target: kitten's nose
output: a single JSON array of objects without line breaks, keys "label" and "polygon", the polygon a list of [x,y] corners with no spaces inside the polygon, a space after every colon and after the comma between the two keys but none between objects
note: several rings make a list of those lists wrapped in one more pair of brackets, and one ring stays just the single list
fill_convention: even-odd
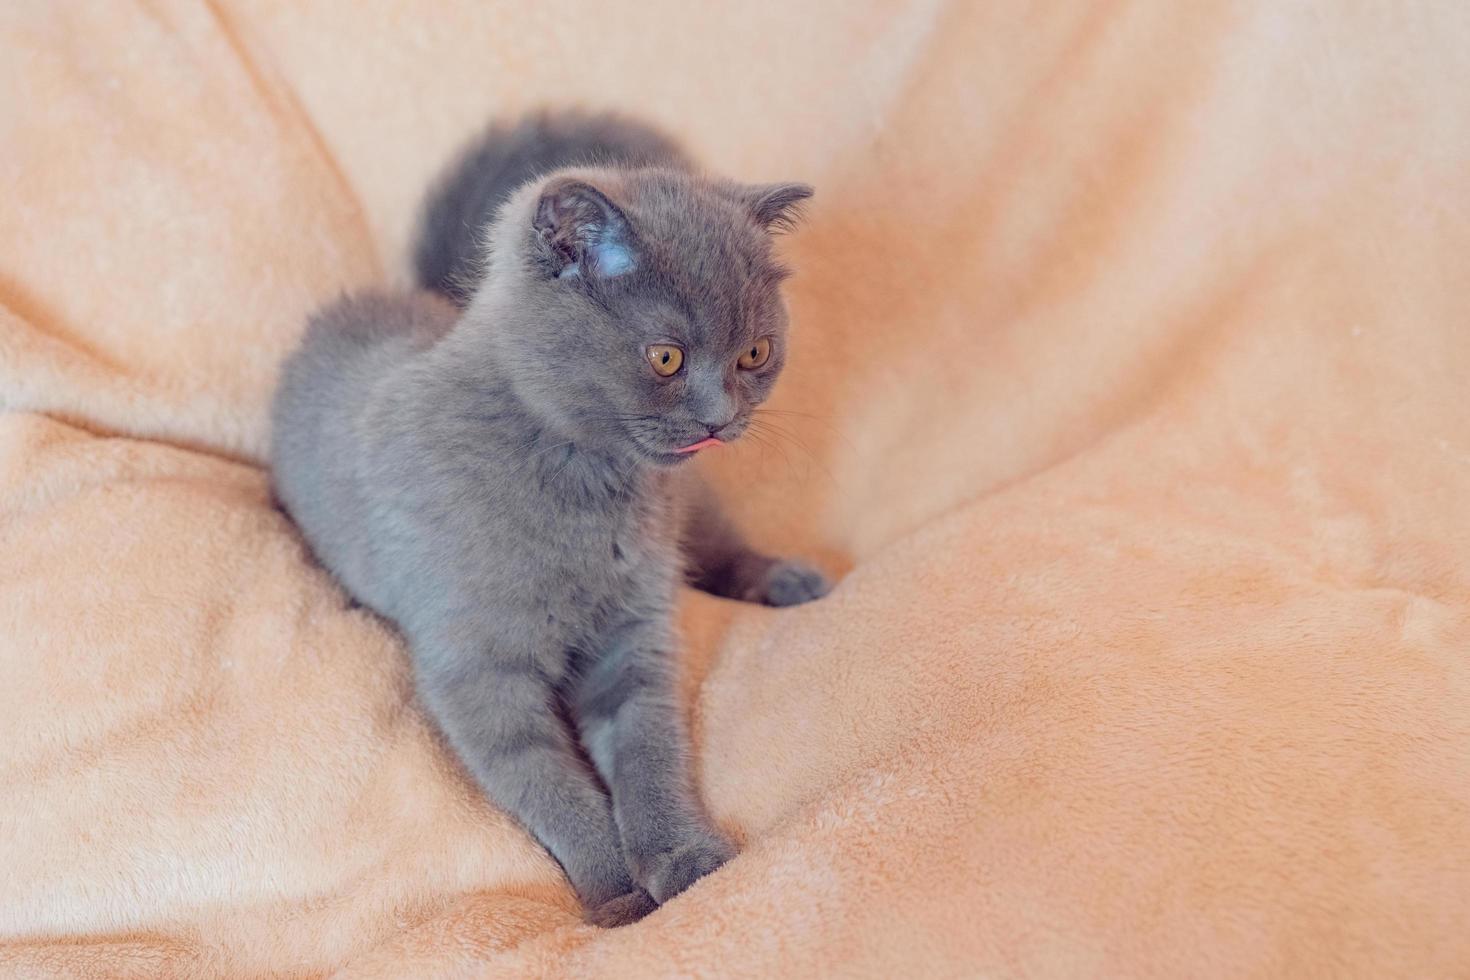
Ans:
[{"label": "kitten's nose", "polygon": [[732,391],[723,387],[705,386],[694,392],[694,397],[689,406],[690,415],[712,438],[721,438],[721,433],[731,427],[739,412],[739,405]]},{"label": "kitten's nose", "polygon": [[709,432],[710,437],[718,439],[722,438],[725,431],[730,427],[734,420],[733,417],[717,422],[699,420],[699,424]]}]

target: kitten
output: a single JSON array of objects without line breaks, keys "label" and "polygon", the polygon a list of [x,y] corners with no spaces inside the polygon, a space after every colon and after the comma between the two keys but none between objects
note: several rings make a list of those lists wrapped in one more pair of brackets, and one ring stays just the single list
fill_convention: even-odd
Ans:
[{"label": "kitten", "polygon": [[819,598],[829,587],[818,571],[753,551],[685,465],[701,448],[739,438],[785,363],[787,318],[778,288],[785,274],[772,253],[771,231],[791,225],[810,188],[800,184],[752,186],[700,176],[668,139],[644,126],[605,117],[567,115],[489,130],[430,196],[415,261],[425,292],[347,297],[317,314],[284,369],[274,403],[272,460],[277,495],[318,556],[354,597],[397,624],[410,644],[420,698],[489,798],[516,817],[560,862],[594,923],[611,926],[636,919],[726,862],[736,850],[705,816],[691,779],[686,734],[672,684],[676,639],[671,619],[680,575],[716,595],[782,606]]}]

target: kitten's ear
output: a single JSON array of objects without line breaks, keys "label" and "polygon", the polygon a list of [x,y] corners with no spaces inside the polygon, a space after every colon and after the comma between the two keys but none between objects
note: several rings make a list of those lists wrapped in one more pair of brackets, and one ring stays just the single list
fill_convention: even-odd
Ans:
[{"label": "kitten's ear", "polygon": [[800,220],[803,202],[813,196],[814,189],[808,184],[792,182],[757,185],[734,185],[734,193],[737,200],[747,208],[756,222],[770,231],[781,232],[793,230]]},{"label": "kitten's ear", "polygon": [[637,265],[632,229],[625,215],[598,189],[579,179],[565,177],[552,180],[543,191],[535,212],[534,225],[543,248],[543,256],[552,274],[558,278],[578,277],[607,279],[631,273]]}]

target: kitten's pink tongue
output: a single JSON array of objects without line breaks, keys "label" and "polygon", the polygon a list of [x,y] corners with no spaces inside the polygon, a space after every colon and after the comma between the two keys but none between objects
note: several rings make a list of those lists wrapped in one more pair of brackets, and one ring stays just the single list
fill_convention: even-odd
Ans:
[{"label": "kitten's pink tongue", "polygon": [[679,454],[693,453],[700,450],[714,446],[723,445],[722,440],[714,437],[708,437],[690,445],[674,450]]}]

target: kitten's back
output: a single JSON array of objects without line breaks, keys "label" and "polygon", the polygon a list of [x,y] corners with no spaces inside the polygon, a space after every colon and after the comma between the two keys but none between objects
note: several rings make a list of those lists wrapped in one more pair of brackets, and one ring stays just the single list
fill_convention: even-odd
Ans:
[{"label": "kitten's back", "polygon": [[515,189],[533,178],[564,167],[579,166],[660,167],[688,169],[690,161],[671,139],[648,125],[614,115],[560,112],[536,114],[513,124],[492,126],[461,154],[429,193],[420,223],[414,258],[417,281],[422,287],[439,293],[461,307],[466,305],[485,273],[481,236],[498,209]]},{"label": "kitten's back", "polygon": [[316,553],[358,598],[375,598],[367,555],[372,539],[363,531],[368,513],[358,463],[371,451],[374,432],[361,430],[362,406],[379,401],[383,380],[437,342],[454,324],[458,311],[438,297],[425,293],[399,295],[369,292],[339,298],[312,315],[299,347],[284,361],[272,407],[271,463],[276,498],[299,525]]}]

